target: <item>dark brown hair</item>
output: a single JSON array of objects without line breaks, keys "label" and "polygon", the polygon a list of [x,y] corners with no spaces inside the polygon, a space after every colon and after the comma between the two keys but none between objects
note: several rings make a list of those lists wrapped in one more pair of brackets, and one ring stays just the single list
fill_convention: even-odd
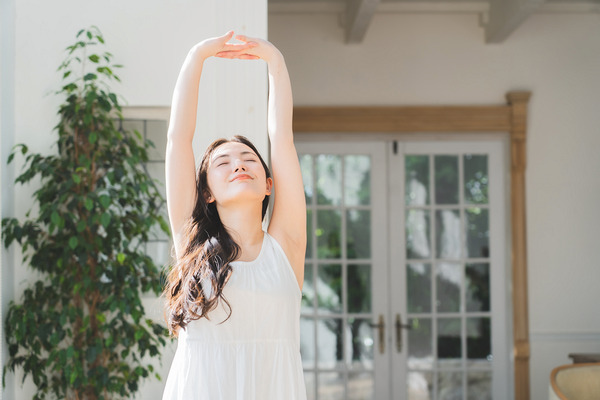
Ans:
[{"label": "dark brown hair", "polygon": [[[205,317],[209,320],[208,313],[214,309],[220,300],[224,301],[230,311],[225,321],[231,316],[232,310],[230,305],[223,295],[223,290],[231,275],[232,269],[229,263],[237,258],[240,248],[227,231],[221,221],[216,206],[216,202],[206,203],[210,193],[207,180],[207,172],[213,152],[223,144],[231,142],[241,143],[251,148],[258,157],[265,171],[267,179],[271,177],[269,169],[253,144],[245,136],[237,135],[230,139],[218,139],[208,147],[197,170],[196,179],[196,202],[191,216],[184,227],[184,254],[175,261],[168,274],[167,282],[163,293],[167,302],[166,319],[171,336],[178,337],[178,328],[183,328],[191,321]],[[270,196],[266,195],[262,203],[262,218],[266,213]]]}]

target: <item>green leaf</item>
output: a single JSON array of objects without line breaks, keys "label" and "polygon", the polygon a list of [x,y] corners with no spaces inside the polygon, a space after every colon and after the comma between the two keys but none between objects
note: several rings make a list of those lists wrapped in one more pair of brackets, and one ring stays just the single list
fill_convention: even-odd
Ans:
[{"label": "green leaf", "polygon": [[78,233],[80,233],[84,230],[86,229],[87,225],[85,220],[80,220],[77,222],[76,229]]},{"label": "green leaf", "polygon": [[88,138],[88,139],[91,144],[94,144],[97,140],[98,136],[96,132],[91,132]]},{"label": "green leaf", "polygon": [[111,215],[107,212],[106,212],[102,214],[101,219],[101,224],[106,228],[109,224],[111,219]]},{"label": "green leaf", "polygon": [[84,205],[87,210],[90,211],[93,209],[93,200],[89,198],[86,198],[85,201]]},{"label": "green leaf", "polygon": [[77,247],[78,243],[78,238],[76,236],[72,236],[69,240],[69,246],[71,249],[75,249]]},{"label": "green leaf", "polygon": [[77,184],[80,184],[81,180],[81,177],[78,175],[74,173],[70,176],[72,176],[72,180]]},{"label": "green leaf", "polygon": [[124,264],[123,263],[125,259],[125,254],[121,253],[118,253],[117,258],[117,259],[120,264]]},{"label": "green leaf", "polygon": [[111,198],[107,195],[101,195],[99,199],[99,201],[103,208],[106,209],[110,206],[111,202]]},{"label": "green leaf", "polygon": [[97,79],[97,75],[92,73],[89,73],[84,76],[84,81],[95,80]]},{"label": "green leaf", "polygon": [[51,219],[52,223],[53,223],[58,226],[61,222],[61,218],[56,210],[54,211],[53,211],[51,215]]},{"label": "green leaf", "polygon": [[70,383],[72,386],[75,382],[77,378],[77,371],[75,370],[73,370],[70,375]]}]

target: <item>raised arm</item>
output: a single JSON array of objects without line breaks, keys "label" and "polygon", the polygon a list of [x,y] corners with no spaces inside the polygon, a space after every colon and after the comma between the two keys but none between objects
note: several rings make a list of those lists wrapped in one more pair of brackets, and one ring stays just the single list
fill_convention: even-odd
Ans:
[{"label": "raised arm", "polygon": [[262,59],[267,62],[269,83],[268,102],[268,130],[271,146],[271,160],[274,183],[274,203],[273,212],[268,231],[283,247],[295,271],[299,282],[303,282],[306,241],[306,206],[301,173],[298,157],[293,140],[292,120],[293,108],[293,100],[290,79],[283,55],[275,46],[265,40],[239,35],[235,38],[247,43],[256,43],[256,46],[244,51],[226,51],[218,53],[219,57],[231,58]]},{"label": "raised arm", "polygon": [[237,45],[225,43],[233,37],[233,30],[222,36],[208,39],[197,44],[190,49],[180,71],[173,94],[170,119],[167,136],[166,157],[166,189],[168,213],[177,257],[182,255],[183,234],[182,229],[192,213],[196,198],[196,186],[195,163],[192,145],[196,122],[199,86],[204,61],[220,51],[231,50],[242,50],[254,46],[249,44]]}]

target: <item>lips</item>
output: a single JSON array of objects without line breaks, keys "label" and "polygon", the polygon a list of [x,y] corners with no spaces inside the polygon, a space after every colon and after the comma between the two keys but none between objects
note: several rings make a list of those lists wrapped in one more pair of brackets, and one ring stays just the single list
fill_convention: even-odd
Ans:
[{"label": "lips", "polygon": [[249,175],[245,174],[239,174],[235,176],[231,181],[240,180],[252,179],[253,178]]}]

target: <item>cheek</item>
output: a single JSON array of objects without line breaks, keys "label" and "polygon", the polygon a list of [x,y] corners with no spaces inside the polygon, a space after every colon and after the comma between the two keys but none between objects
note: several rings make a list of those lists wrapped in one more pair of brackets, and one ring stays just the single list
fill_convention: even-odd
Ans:
[{"label": "cheek", "polygon": [[210,170],[207,173],[207,181],[209,188],[210,192],[213,196],[217,196],[217,195],[220,191],[219,176],[218,171]]}]

